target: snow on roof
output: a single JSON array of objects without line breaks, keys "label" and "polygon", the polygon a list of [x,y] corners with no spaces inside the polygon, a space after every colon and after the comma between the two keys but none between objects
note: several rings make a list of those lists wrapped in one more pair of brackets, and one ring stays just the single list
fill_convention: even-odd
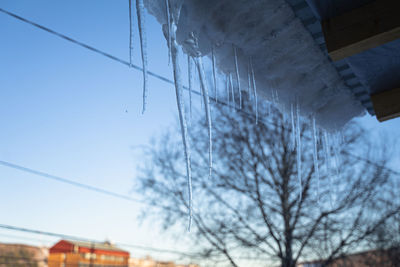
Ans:
[{"label": "snow on roof", "polygon": [[[213,48],[215,52],[216,64],[221,76],[231,73],[235,74],[234,53],[234,47],[237,51],[240,79],[242,84],[247,84],[249,59],[253,63],[257,86],[262,99],[272,101],[274,94],[279,100],[279,108],[284,111],[290,111],[292,105],[299,105],[301,114],[305,117],[314,117],[319,125],[329,130],[334,130],[342,127],[353,118],[364,114],[364,108],[326,55],[315,41],[312,35],[306,28],[303,22],[296,14],[289,1],[279,0],[238,0],[234,1],[226,0],[215,1],[211,0],[170,0],[171,5],[177,5],[182,4],[179,21],[177,27],[177,39],[184,51],[191,51],[187,44],[190,33],[194,32],[198,40],[198,51],[201,55],[210,57]],[[161,24],[167,24],[166,16],[165,0],[145,0],[145,4],[149,12],[156,17]]]}]

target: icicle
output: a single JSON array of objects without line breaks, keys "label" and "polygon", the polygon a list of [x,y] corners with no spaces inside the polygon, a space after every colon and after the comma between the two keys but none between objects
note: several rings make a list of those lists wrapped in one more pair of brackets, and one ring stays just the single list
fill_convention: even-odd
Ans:
[{"label": "icicle", "polygon": [[143,75],[143,105],[142,114],[144,113],[146,108],[147,94],[147,84],[148,80],[147,65],[147,41],[146,37],[145,18],[145,12],[144,7],[143,0],[136,0],[136,6],[138,22],[139,31],[141,48],[142,61]]},{"label": "icicle", "polygon": [[169,47],[168,56],[168,64],[170,64],[171,58],[171,20],[169,4],[169,0],[165,0],[166,8],[167,21],[168,29],[168,49]]},{"label": "icicle", "polygon": [[132,60],[133,42],[133,32],[132,15],[132,0],[129,0],[129,27],[130,31],[129,42],[129,66],[132,67]]},{"label": "icicle", "polygon": [[314,116],[312,119],[313,143],[313,148],[314,146],[313,154],[313,158],[315,171],[317,179],[317,199],[319,203],[320,191],[320,174],[319,170],[318,157],[317,140],[317,135],[316,120]]},{"label": "icicle", "polygon": [[330,194],[329,199],[330,197],[330,203],[331,207],[333,207],[332,190],[333,186],[333,182],[331,172],[331,167],[330,163],[331,161],[330,150],[329,135],[327,131],[324,131],[323,140],[323,144],[325,155],[326,167],[326,171],[329,178],[330,186]]},{"label": "icicle", "polygon": [[326,165],[328,173],[329,173],[331,168],[330,164],[331,160],[330,153],[329,139],[329,135],[327,131],[324,131],[324,133],[323,137],[324,137],[323,141],[325,156]]},{"label": "icicle", "polygon": [[272,94],[271,99],[272,97],[272,103],[275,107],[277,103],[276,102],[274,91],[272,91],[271,94]]},{"label": "icicle", "polygon": [[225,78],[226,80],[226,91],[227,99],[228,107],[230,107],[230,99],[229,84],[229,77],[227,74]]},{"label": "icicle", "polygon": [[268,108],[267,113],[268,111],[267,115],[270,116],[271,112],[271,104],[269,101],[267,104],[267,110]]},{"label": "icicle", "polygon": [[293,151],[295,150],[296,138],[296,134],[295,121],[295,117],[293,103],[291,103],[291,126],[292,136],[291,140],[290,145],[291,150]]},{"label": "icicle", "polygon": [[184,109],[185,108],[182,95],[183,87],[181,80],[181,69],[180,71],[178,56],[179,46],[176,40],[176,25],[174,21],[172,21],[171,26],[171,56],[173,67],[175,88],[176,92],[176,97],[178,109],[182,140],[184,148],[184,152],[186,161],[187,183],[188,187],[189,209],[189,221],[188,230],[190,233],[193,213],[193,206],[192,183],[191,161],[190,148],[190,144],[188,138],[188,132]]},{"label": "icicle", "polygon": [[239,92],[239,107],[241,110],[242,106],[242,101],[241,88],[240,77],[238,64],[237,51],[236,47],[234,46],[233,45],[234,55],[235,67],[237,83]]},{"label": "icicle", "polygon": [[256,119],[256,124],[258,124],[258,106],[257,91],[256,86],[255,75],[253,67],[252,61],[250,61],[252,77],[253,90],[254,96],[255,107]]},{"label": "icicle", "polygon": [[[336,178],[339,179],[340,179],[340,157],[339,152],[341,148],[339,137],[339,135],[337,132],[334,136],[334,140],[333,149],[335,162]],[[335,191],[335,195],[336,197],[336,193]]]},{"label": "icicle", "polygon": [[209,178],[211,178],[212,172],[212,128],[211,115],[209,99],[209,95],[208,91],[206,78],[205,76],[204,69],[201,57],[199,57],[195,59],[199,75],[201,88],[202,92],[202,95],[204,99],[204,106],[205,108],[208,127],[209,147]]},{"label": "icicle", "polygon": [[204,103],[204,94],[203,90],[200,89],[200,103],[201,101],[200,105],[201,103],[201,108],[205,107],[204,106],[203,101]]},{"label": "icicle", "polygon": [[248,99],[250,102],[252,98],[251,89],[252,85],[251,80],[250,62],[249,60],[248,65]]},{"label": "icicle", "polygon": [[192,64],[192,60],[190,55],[187,56],[188,60],[188,71],[189,89],[189,104],[190,114],[190,118],[192,118],[192,99],[193,81]]},{"label": "icicle", "polygon": [[216,70],[215,61],[214,46],[212,48],[212,62],[213,78],[214,84],[215,96],[215,100],[218,104],[218,94],[217,85]]},{"label": "icicle", "polygon": [[229,76],[229,80],[231,92],[233,105],[234,109],[236,109],[236,105],[234,92],[234,88],[233,83],[232,75],[230,72]]},{"label": "icicle", "polygon": [[275,95],[275,100],[278,105],[279,103],[279,95],[277,90],[274,90],[276,97]]},{"label": "icicle", "polygon": [[301,141],[300,122],[300,119],[299,104],[297,100],[296,102],[296,140],[297,160],[297,173],[300,191],[299,196],[299,202],[301,202],[302,198],[302,182],[301,163],[301,153],[302,148]]}]

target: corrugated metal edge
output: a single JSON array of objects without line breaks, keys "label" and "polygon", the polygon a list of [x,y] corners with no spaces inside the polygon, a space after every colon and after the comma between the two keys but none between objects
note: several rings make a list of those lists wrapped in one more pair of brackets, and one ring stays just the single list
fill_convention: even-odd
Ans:
[{"label": "corrugated metal edge", "polygon": [[315,42],[320,48],[324,54],[336,69],[338,73],[355,97],[364,107],[371,115],[375,115],[373,107],[369,93],[367,88],[361,84],[359,80],[353,72],[349,65],[344,60],[333,62],[329,56],[327,50],[320,22],[316,17],[308,4],[305,0],[285,0],[292,8],[296,16],[300,19],[304,26],[309,32],[313,38]]}]

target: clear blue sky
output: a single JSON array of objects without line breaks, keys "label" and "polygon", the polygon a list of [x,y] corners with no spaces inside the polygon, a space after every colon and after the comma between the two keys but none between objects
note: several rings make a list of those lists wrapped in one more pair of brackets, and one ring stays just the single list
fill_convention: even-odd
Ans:
[{"label": "clear blue sky", "polygon": [[[136,164],[141,160],[139,152],[131,147],[146,144],[150,137],[175,122],[176,104],[173,86],[150,77],[150,87],[147,112],[141,116],[142,94],[142,77],[141,73],[0,13],[0,20],[0,119],[1,123],[0,140],[0,159],[128,195],[132,189],[136,173]],[[140,206],[121,200],[51,181],[15,170],[0,166],[0,223],[99,239],[109,238],[115,241],[159,247],[170,247],[185,248],[184,243],[166,240],[153,230],[158,225],[138,225],[136,218]],[[83,1],[79,0],[62,1],[46,0],[1,0],[0,7],[10,11],[122,58],[128,61],[129,45],[128,1],[92,0]],[[171,79],[172,73],[168,63],[168,51],[158,23],[149,14],[147,18],[149,65],[151,70]],[[141,65],[138,34],[135,28],[134,63]],[[1,234],[15,234],[0,229],[0,240],[17,242],[24,240],[8,239]]]},{"label": "clear blue sky", "polygon": [[[124,194],[129,194],[134,183],[137,163],[141,160],[140,153],[130,147],[146,144],[150,138],[166,127],[174,124],[177,113],[173,86],[150,77],[150,88],[147,111],[144,115],[140,114],[142,102],[142,78],[141,73],[0,13],[0,124],[0,159]],[[140,225],[136,220],[140,206],[131,203],[44,179],[36,176],[0,166],[0,223],[99,239],[109,238],[115,241],[159,247],[185,249],[185,240],[168,240],[157,233],[157,223]],[[128,60],[129,47],[128,0],[73,0],[65,1],[43,0],[1,0],[0,7],[32,20],[124,59]],[[151,16],[147,14],[149,65],[151,70],[172,79],[172,71],[168,65],[167,46],[158,24]],[[399,136],[400,119],[378,125],[374,117],[366,116],[359,121],[375,135],[383,131],[395,138]],[[25,241],[4,236],[11,235],[28,236],[0,230],[0,241],[17,242]],[[135,33],[134,63],[141,65],[137,30]],[[147,254],[132,250],[133,256]],[[400,165],[398,155],[395,164]],[[186,229],[177,229],[184,234]],[[31,240],[35,244],[41,243]]]}]

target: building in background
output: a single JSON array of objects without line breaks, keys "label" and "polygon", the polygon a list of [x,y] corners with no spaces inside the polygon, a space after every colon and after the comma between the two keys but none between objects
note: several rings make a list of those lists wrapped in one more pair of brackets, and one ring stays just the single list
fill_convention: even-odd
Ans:
[{"label": "building in background", "polygon": [[147,258],[140,258],[142,259],[135,258],[131,258],[129,262],[129,267],[199,267],[199,265],[193,264],[184,265],[175,263],[170,261],[158,261],[149,257],[145,257]]},{"label": "building in background", "polygon": [[12,244],[0,243],[0,267],[200,267],[196,264],[179,264],[172,261],[161,261],[148,256],[144,258],[130,258],[129,252],[123,250],[108,242],[101,243],[81,242],[66,240],[61,240],[51,247],[40,247],[21,244]]},{"label": "building in background", "polygon": [[43,247],[39,247],[26,245],[22,244],[12,244],[0,243],[0,267],[47,267],[47,263],[48,249]]},{"label": "building in background", "polygon": [[101,243],[87,242],[65,240],[61,240],[49,249],[48,266],[51,267],[66,267],[70,266],[83,267],[128,267],[130,254],[128,252],[121,249],[108,242]]}]

